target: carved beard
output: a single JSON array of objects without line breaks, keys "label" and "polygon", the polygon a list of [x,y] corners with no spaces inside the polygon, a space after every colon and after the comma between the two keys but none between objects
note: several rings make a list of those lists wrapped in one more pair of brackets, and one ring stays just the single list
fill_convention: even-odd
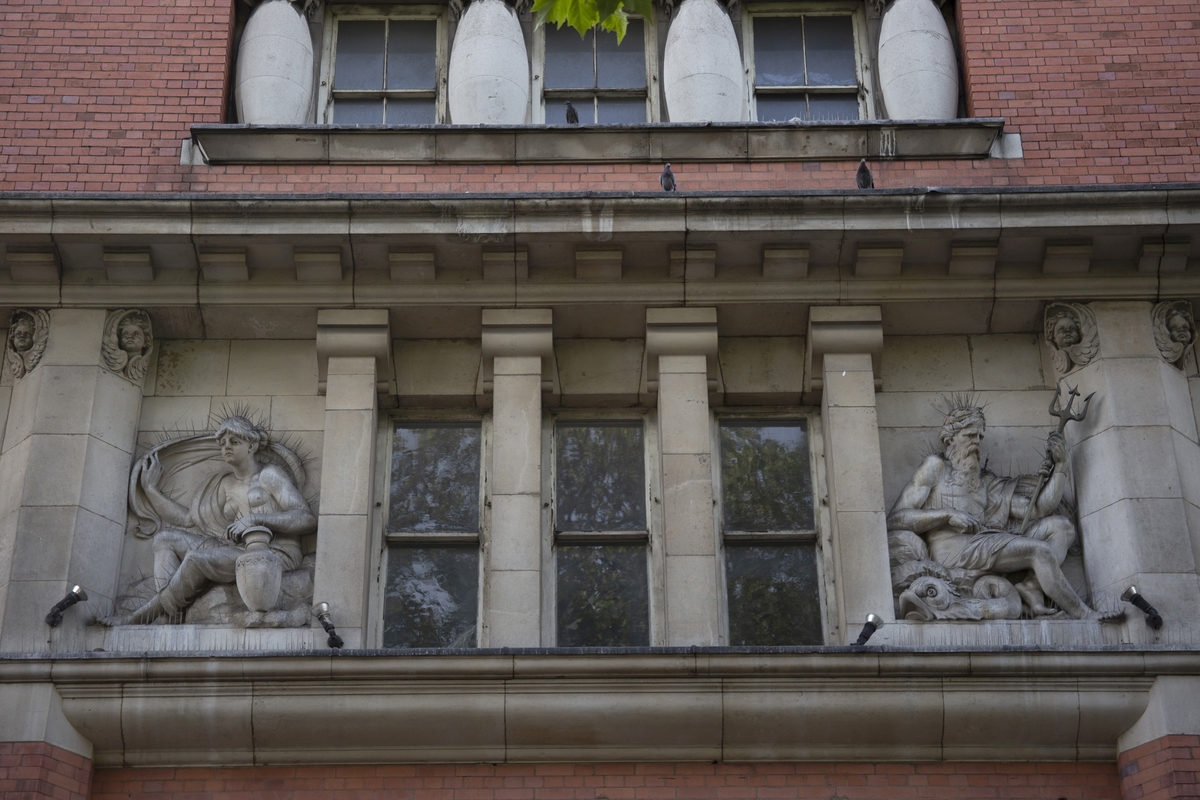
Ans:
[{"label": "carved beard", "polygon": [[951,482],[963,486],[972,492],[978,490],[981,485],[980,453],[977,445],[969,442],[957,442],[953,441],[948,445],[946,453],[952,468]]}]

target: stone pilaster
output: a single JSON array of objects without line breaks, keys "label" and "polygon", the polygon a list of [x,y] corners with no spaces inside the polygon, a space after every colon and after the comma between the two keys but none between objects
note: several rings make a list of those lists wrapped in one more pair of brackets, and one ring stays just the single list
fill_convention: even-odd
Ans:
[{"label": "stone pilaster", "polygon": [[[83,649],[89,608],[105,614],[112,608],[117,586],[126,516],[128,478],[135,445],[142,391],[139,384],[104,367],[102,352],[106,315],[104,309],[56,309],[49,312],[49,341],[38,365],[14,382],[0,465],[0,651],[63,651]],[[76,583],[89,593],[88,606],[68,610],[60,627],[51,629],[44,621],[46,613]]]},{"label": "stone pilaster", "polygon": [[1200,773],[1196,768],[1200,753],[1200,678],[1193,676],[1158,676],[1151,688],[1147,708],[1139,720],[1118,739],[1118,770],[1121,782],[1122,795],[1125,800],[1164,800],[1175,798],[1200,796]]},{"label": "stone pilaster", "polygon": [[[889,622],[894,621],[878,426],[875,403],[875,376],[884,343],[880,307],[813,307],[810,311],[807,345],[806,386],[821,393],[822,420],[831,518],[838,626],[842,642],[854,642],[868,613],[873,613]],[[876,634],[880,642],[888,639],[888,627]]]},{"label": "stone pilaster", "polygon": [[712,448],[708,390],[714,385],[718,337],[715,308],[679,308],[647,310],[646,362],[647,389],[657,392],[663,494],[666,644],[670,646],[717,645],[722,643],[719,593],[713,590],[721,581],[717,536],[713,513]]},{"label": "stone pilaster", "polygon": [[481,377],[482,390],[491,392],[493,425],[490,455],[490,523],[483,546],[484,569],[482,647],[537,647],[541,642],[542,554],[541,514],[542,458],[542,390],[552,391],[554,383],[552,312],[548,309],[500,309],[483,311],[482,355],[484,364]]},{"label": "stone pilaster", "polygon": [[334,624],[348,647],[363,647],[366,641],[371,539],[378,402],[378,388],[390,384],[390,336],[387,310],[319,310],[317,342],[319,380],[326,397],[314,602],[328,602]]}]

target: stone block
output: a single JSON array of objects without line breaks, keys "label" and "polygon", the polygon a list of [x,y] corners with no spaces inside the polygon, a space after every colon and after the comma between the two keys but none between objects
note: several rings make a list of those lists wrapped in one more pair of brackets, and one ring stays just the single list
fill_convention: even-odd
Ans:
[{"label": "stone block", "polygon": [[527,281],[529,276],[528,257],[527,251],[523,248],[491,249],[485,248],[482,255],[483,265],[483,278],[486,283],[512,283],[516,281]]},{"label": "stone block", "polygon": [[314,603],[329,602],[333,621],[338,628],[362,628],[365,622],[367,590],[366,577],[370,568],[370,550],[371,524],[369,515],[342,515],[323,513],[318,521],[316,569],[314,579]]},{"label": "stone block", "polygon": [[619,280],[622,276],[622,267],[623,251],[619,248],[597,250],[593,249],[575,249],[575,272],[577,280]]},{"label": "stone block", "polygon": [[1088,305],[1095,316],[1100,343],[1099,357],[1103,359],[1136,357],[1161,358],[1154,340],[1151,307],[1150,302],[1136,301],[1098,301]]},{"label": "stone block", "polygon": [[111,282],[120,282],[141,283],[154,281],[154,269],[150,249],[134,250],[112,250],[105,248],[103,255],[103,262],[107,278]]},{"label": "stone block", "polygon": [[249,281],[249,273],[246,255],[245,251],[233,252],[203,252],[199,253],[199,264],[204,282],[217,283],[244,283]]},{"label": "stone block", "polygon": [[1043,261],[1043,273],[1048,274],[1086,274],[1089,270],[1093,247],[1090,242],[1086,244],[1047,244]]},{"label": "stone block", "polygon": [[268,395],[313,395],[317,389],[317,363],[315,347],[311,341],[277,340],[256,340],[252,341],[232,341],[230,345],[227,394]]},{"label": "stone block", "polygon": [[1171,427],[1185,437],[1192,441],[1198,441],[1197,428],[1192,403],[1192,395],[1188,379],[1179,371],[1164,362],[1159,362],[1160,381],[1164,391],[1167,416]]},{"label": "stone block", "polygon": [[889,336],[884,341],[881,375],[884,391],[938,391],[942,392],[967,391],[973,389],[970,353],[967,336]]},{"label": "stone block", "polygon": [[824,357],[824,403],[828,408],[847,407],[865,407],[874,408],[876,400],[872,362],[870,354],[843,355],[831,354]]},{"label": "stone block", "polygon": [[952,247],[948,271],[951,276],[973,277],[994,275],[999,248],[995,245],[962,245]]},{"label": "stone block", "polygon": [[324,429],[325,398],[318,395],[308,396],[300,395],[296,396],[280,396],[272,398],[270,423],[271,430],[275,432],[308,431],[320,431]]},{"label": "stone block", "polygon": [[[73,505],[43,507],[25,507],[12,515],[17,521],[11,556],[11,575],[13,579],[50,581],[65,579],[71,559],[72,547],[77,518],[81,510]],[[9,577],[9,573],[4,573],[5,580]]]},{"label": "stone block", "polygon": [[55,283],[59,280],[61,272],[59,263],[53,250],[39,251],[21,251],[7,250],[6,261],[13,283]]},{"label": "stone block", "polygon": [[[145,753],[143,766],[178,763],[231,765],[253,763],[253,727],[250,713],[253,693],[249,688],[197,692],[192,686],[135,687],[122,695],[121,719],[122,745],[126,750]],[[162,703],[164,693],[172,699],[170,703]],[[179,720],[187,720],[187,725],[179,724]]]},{"label": "stone block", "polygon": [[714,587],[723,577],[720,573],[716,557],[707,555],[678,555],[665,557],[666,630],[668,646],[713,646],[721,644],[719,614]]},{"label": "stone block", "polygon": [[1165,427],[1111,428],[1091,437],[1071,449],[1071,466],[1075,477],[1080,513],[1086,515],[1123,499],[1158,498],[1176,498],[1182,495],[1177,476],[1164,476],[1162,469],[1164,458],[1170,458],[1173,453],[1172,433]]},{"label": "stone block", "polygon": [[807,277],[809,268],[809,251],[808,247],[798,248],[769,247],[764,247],[762,259],[762,275],[764,279],[773,280],[798,280]]},{"label": "stone block", "polygon": [[555,347],[564,405],[584,407],[607,406],[631,406],[637,404],[643,359],[643,341],[635,339],[612,340],[608,339],[569,339],[555,341]]},{"label": "stone block", "polygon": [[3,453],[4,431],[7,425],[8,414],[13,390],[13,386],[0,386],[0,453]]},{"label": "stone block", "polygon": [[32,449],[32,440],[27,438],[13,446],[0,457],[0,474],[4,475],[4,480],[0,482],[0,518],[4,518],[21,507],[28,466],[29,455]]},{"label": "stone block", "polygon": [[40,366],[94,366],[101,363],[100,349],[103,336],[103,328],[106,312],[102,309],[50,309],[50,333],[45,353]]},{"label": "stone block", "polygon": [[721,337],[719,344],[718,356],[727,404],[768,405],[798,404],[803,387],[805,341],[803,337]]},{"label": "stone block", "polygon": [[134,452],[142,396],[140,388],[121,377],[102,369],[97,371],[95,391],[91,406],[92,414],[89,431],[92,435],[105,442],[128,453]]},{"label": "stone block", "polygon": [[393,250],[388,253],[389,272],[391,280],[397,282],[409,282],[432,281],[436,279],[435,255],[433,250],[409,251],[399,251]]},{"label": "stone block", "polygon": [[[23,580],[12,580],[7,584],[6,595],[0,621],[0,652],[19,653],[49,652],[56,649],[83,649],[82,637],[77,636],[85,622],[78,613],[65,618],[60,628],[51,629],[45,623],[44,617],[48,610],[62,598],[71,584],[61,578],[47,581]],[[63,639],[77,646],[62,648],[53,646],[56,640],[61,643]]]},{"label": "stone block", "polygon": [[[541,491],[541,390],[540,373],[521,375],[496,375],[493,406],[492,491],[499,494],[535,494]],[[535,361],[539,359],[527,359],[497,358],[497,367],[506,366],[501,362]]]},{"label": "stone block", "polygon": [[[126,519],[128,479],[131,470],[132,458],[130,453],[93,437],[87,437],[86,452],[84,458],[82,479],[78,494],[80,506],[115,522],[124,527]],[[71,495],[32,495],[27,488],[26,505],[59,505],[71,503]],[[30,457],[36,457],[39,449],[35,446]],[[48,502],[35,502],[35,497]],[[37,437],[42,438],[67,438],[63,437]]]},{"label": "stone block", "polygon": [[840,512],[836,513],[835,532],[836,571],[835,584],[838,588],[838,613],[842,623],[841,628],[847,644],[855,639],[868,613],[873,613],[888,621],[894,620],[894,612],[886,534],[886,516],[882,511],[862,512]]},{"label": "stone block", "polygon": [[882,481],[880,465],[878,427],[874,407],[826,409],[824,422],[826,441],[827,478],[836,511],[883,511]]},{"label": "stone block", "polygon": [[[1035,684],[1026,689],[1007,689],[1004,693],[1006,713],[1001,716],[991,712],[996,703],[994,685],[975,679],[945,678],[943,700],[945,709],[943,758],[958,760],[986,760],[1000,757],[1045,760],[1070,760],[1075,758],[1079,729],[1078,698],[1076,692],[1039,691]],[[997,742],[1004,742],[1003,757],[998,754]]]},{"label": "stone block", "polygon": [[1045,384],[1041,368],[1042,356],[1037,336],[1025,334],[994,334],[996,335],[973,336],[968,339],[974,386],[975,390],[1022,390],[1043,388]]},{"label": "stone block", "polygon": [[336,283],[341,281],[343,276],[342,256],[340,248],[332,247],[330,248],[295,248],[293,256],[296,272],[297,281],[301,283]]},{"label": "stone block", "polygon": [[1190,539],[1184,501],[1176,498],[1162,499],[1123,499],[1080,518],[1080,530],[1083,538],[1086,569],[1093,586],[1099,587],[1121,582],[1133,575],[1144,573],[1195,572],[1196,563]]},{"label": "stone block", "polygon": [[900,276],[904,254],[903,247],[860,247],[857,251],[854,274],[858,277],[889,277]]},{"label": "stone block", "polygon": [[522,571],[493,571],[485,576],[483,612],[484,616],[484,633],[482,647],[538,647],[541,643],[540,625],[541,591],[542,576],[539,570]]},{"label": "stone block", "polygon": [[[106,599],[117,596],[125,524],[95,514],[84,508],[79,508],[75,517],[68,567],[59,577],[68,576],[85,587],[91,596],[89,609],[103,609]],[[35,509],[25,509],[22,513],[27,513]]]},{"label": "stone block", "polygon": [[711,458],[708,454],[663,454],[662,459],[663,513],[665,524],[664,538],[666,556],[689,555],[714,556],[717,548],[713,509],[713,468]]},{"label": "stone block", "polygon": [[1136,358],[1105,358],[1096,361],[1064,379],[1060,385],[1077,386],[1082,396],[1096,391],[1085,421],[1071,424],[1072,433],[1077,436],[1089,436],[1114,427],[1168,426],[1170,422],[1161,366],[1166,366],[1160,359]]},{"label": "stone block", "polygon": [[50,506],[69,505],[79,503],[91,437],[83,434],[70,435],[43,435],[30,437],[20,505]]},{"label": "stone block", "polygon": [[[195,431],[205,430],[209,425],[210,398],[205,396],[201,397],[162,397],[154,396],[142,398],[139,426],[140,431],[172,432]],[[277,429],[273,422],[272,429]]]},{"label": "stone block", "polygon": [[[708,387],[705,372],[677,373],[671,372],[661,374],[658,400],[660,435],[663,454],[709,454],[712,450],[709,422]],[[703,357],[694,357],[699,365],[703,364]],[[670,360],[664,356],[663,362]]]},{"label": "stone block", "polygon": [[1181,497],[1200,508],[1200,447],[1192,440],[1176,431],[1172,431],[1172,440],[1174,448],[1173,459],[1163,458],[1163,468],[1160,474],[1168,479],[1172,477],[1172,466],[1178,475]]},{"label": "stone block", "polygon": [[372,477],[375,425],[374,412],[330,410],[325,413],[324,445],[322,455],[321,509],[324,514],[369,514],[372,491]]},{"label": "stone block", "polygon": [[1144,273],[1178,273],[1185,271],[1191,248],[1191,241],[1175,241],[1147,240],[1143,242],[1138,261],[1138,271]]},{"label": "stone block", "polygon": [[180,396],[195,395],[220,396],[226,394],[230,349],[230,342],[222,340],[161,340],[155,344],[160,350],[159,354],[155,386],[155,396]]},{"label": "stone block", "polygon": [[473,401],[481,367],[481,345],[479,341],[457,340],[395,340],[392,347],[395,355],[397,388],[402,401],[437,403],[459,399]]},{"label": "stone block", "polygon": [[30,434],[87,434],[90,428],[99,369],[94,366],[58,366],[44,365],[39,370],[39,390],[32,408],[33,417]]},{"label": "stone block", "polygon": [[7,418],[4,440],[4,447],[8,449],[25,440],[32,433],[35,423],[42,378],[42,369],[36,369],[12,386],[9,412]]},{"label": "stone block", "polygon": [[513,571],[538,571],[541,563],[541,494],[502,494],[492,493],[491,520],[488,553],[489,569]]},{"label": "stone block", "polygon": [[716,248],[688,248],[686,249],[671,249],[670,254],[669,274],[672,279],[684,278],[688,280],[712,280],[715,276]]},{"label": "stone block", "polygon": [[[330,410],[374,410],[376,406],[376,383],[373,369],[365,373],[336,375],[331,371],[327,384],[326,401],[326,408]],[[362,360],[373,367],[373,362],[370,358]]]}]

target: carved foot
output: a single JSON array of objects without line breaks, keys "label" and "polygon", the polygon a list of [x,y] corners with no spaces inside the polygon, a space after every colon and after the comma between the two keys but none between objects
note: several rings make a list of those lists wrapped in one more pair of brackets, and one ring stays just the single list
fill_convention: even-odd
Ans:
[{"label": "carved foot", "polygon": [[131,624],[131,617],[127,615],[111,615],[113,616],[98,617],[94,620],[96,624],[105,627],[113,627],[127,625]]},{"label": "carved foot", "polygon": [[1090,610],[1080,619],[1089,620],[1093,620],[1101,622],[1113,622],[1123,619],[1125,615],[1125,610],[1121,605],[1106,601],[1097,604],[1096,610]]}]

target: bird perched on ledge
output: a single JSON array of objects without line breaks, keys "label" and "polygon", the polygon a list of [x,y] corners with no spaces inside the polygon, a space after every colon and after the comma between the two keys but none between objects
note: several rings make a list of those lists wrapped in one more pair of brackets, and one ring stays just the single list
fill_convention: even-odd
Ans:
[{"label": "bird perched on ledge", "polygon": [[566,100],[565,105],[566,109],[565,114],[567,124],[572,125],[579,124],[579,119],[578,112],[572,104],[570,100]]},{"label": "bird perched on ledge", "polygon": [[874,189],[875,187],[872,174],[864,157],[860,162],[856,175],[856,184],[859,189]]},{"label": "bird perched on ledge", "polygon": [[667,162],[660,176],[659,181],[664,191],[671,192],[677,191],[676,181],[669,162]]}]

